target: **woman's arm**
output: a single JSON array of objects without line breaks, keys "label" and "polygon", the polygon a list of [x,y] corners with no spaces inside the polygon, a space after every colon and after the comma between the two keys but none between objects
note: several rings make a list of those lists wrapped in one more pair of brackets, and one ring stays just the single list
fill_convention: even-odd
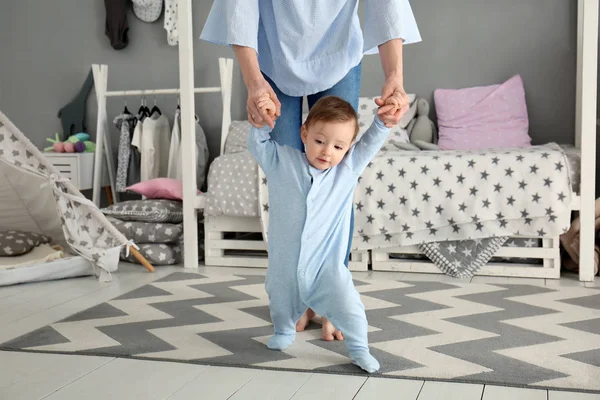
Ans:
[{"label": "woman's arm", "polygon": [[268,93],[279,109],[280,105],[275,94],[261,74],[257,56],[259,23],[260,19],[260,8],[257,0],[216,0],[213,4],[200,37],[204,40],[215,44],[232,46],[237,60],[240,65],[248,93],[247,108],[249,121],[258,128],[267,124],[272,128],[274,127],[274,118],[261,116],[256,107],[255,102],[261,94]]},{"label": "woman's arm", "polygon": [[[258,128],[264,126],[265,122],[273,130],[275,120],[280,114],[281,105],[275,93],[263,76],[260,68],[256,51],[252,48],[236,45],[232,45],[233,49],[241,70],[244,82],[248,92],[247,107],[248,119],[252,125]],[[258,100],[263,93],[268,93],[270,98],[275,103],[277,110],[274,118],[264,111],[260,111],[257,106]]]},{"label": "woman's arm", "polygon": [[383,70],[385,75],[385,83],[382,89],[382,93],[381,97],[375,100],[376,104],[381,107],[378,111],[378,115],[387,114],[387,119],[392,120],[385,125],[390,127],[398,123],[400,119],[409,109],[409,100],[408,96],[405,92],[403,84],[403,39],[392,39],[379,46],[379,52]]},{"label": "woman's arm", "polygon": [[365,53],[372,54],[379,50],[382,65],[385,75],[385,83],[382,89],[382,96],[375,101],[380,108],[379,115],[387,114],[385,120],[394,126],[408,109],[409,100],[404,90],[403,83],[403,44],[419,42],[421,38],[410,4],[408,0],[366,0],[364,31]]},{"label": "woman's arm", "polygon": [[244,82],[246,86],[250,85],[263,79],[260,69],[257,54],[253,48],[237,45],[232,45],[233,49],[241,70]]},{"label": "woman's arm", "polygon": [[384,43],[379,46],[379,52],[382,65],[386,79],[392,78],[396,80],[401,84],[403,84],[403,43],[402,39],[393,39]]}]

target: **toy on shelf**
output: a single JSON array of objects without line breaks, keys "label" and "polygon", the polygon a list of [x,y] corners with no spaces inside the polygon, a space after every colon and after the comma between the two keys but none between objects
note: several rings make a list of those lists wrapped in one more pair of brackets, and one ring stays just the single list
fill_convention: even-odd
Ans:
[{"label": "toy on shelf", "polygon": [[[58,116],[61,120],[63,130],[62,135],[62,139],[67,138],[76,132],[87,131],[85,122],[86,118],[86,103],[88,95],[93,85],[93,72],[90,70],[83,85],[72,101],[61,108],[58,112]],[[66,143],[69,140],[65,140]]]},{"label": "toy on shelf", "polygon": [[53,143],[53,145],[44,149],[44,151],[48,152],[52,151],[62,153],[64,152],[71,153],[95,152],[95,143],[88,140],[90,138],[89,134],[81,132],[71,136],[65,141],[63,142],[60,141],[60,136],[57,132],[54,139],[47,138],[46,140],[51,143]]}]

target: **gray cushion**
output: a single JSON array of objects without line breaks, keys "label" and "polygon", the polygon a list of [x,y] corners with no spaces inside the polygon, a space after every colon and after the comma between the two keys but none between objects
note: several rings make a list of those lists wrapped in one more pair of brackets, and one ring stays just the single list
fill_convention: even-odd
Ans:
[{"label": "gray cushion", "polygon": [[248,147],[247,142],[247,138],[252,126],[248,121],[232,121],[229,130],[225,145],[224,153],[234,153],[246,151]]},{"label": "gray cushion", "polygon": [[[180,263],[182,258],[182,252],[180,244],[170,244],[148,243],[138,245],[141,253],[153,266],[170,265]],[[131,253],[126,257],[126,251],[124,248],[121,253],[121,259],[127,261],[134,263],[139,263]]]},{"label": "gray cushion", "polygon": [[102,209],[101,211],[106,215],[124,221],[162,222],[175,223],[181,223],[183,219],[182,203],[180,201],[161,199],[149,199],[145,200],[133,200],[121,202]]},{"label": "gray cushion", "polygon": [[50,243],[51,238],[37,233],[12,230],[0,231],[0,256],[18,256],[27,253],[40,244]]},{"label": "gray cushion", "polygon": [[135,221],[123,221],[112,217],[108,217],[108,220],[126,237],[136,243],[171,243],[179,241],[183,232],[183,224],[162,223]]}]

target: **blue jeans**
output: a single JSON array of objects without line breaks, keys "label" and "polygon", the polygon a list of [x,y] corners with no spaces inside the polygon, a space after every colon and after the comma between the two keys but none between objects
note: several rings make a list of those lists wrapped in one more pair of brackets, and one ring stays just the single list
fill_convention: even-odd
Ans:
[{"label": "blue jeans", "polygon": [[[263,75],[274,91],[281,104],[281,115],[277,120],[275,127],[271,133],[272,138],[281,145],[286,145],[304,152],[304,147],[300,135],[300,130],[302,123],[302,109],[303,97],[289,96],[281,92],[272,80],[264,74]],[[350,103],[358,113],[358,102],[360,93],[361,73],[362,64],[360,63],[350,70],[345,77],[331,88],[321,92],[307,96],[307,101],[310,109],[321,97],[333,95],[342,98]],[[354,210],[352,205],[351,211],[350,234],[345,262],[345,265],[348,266],[354,226]]]}]

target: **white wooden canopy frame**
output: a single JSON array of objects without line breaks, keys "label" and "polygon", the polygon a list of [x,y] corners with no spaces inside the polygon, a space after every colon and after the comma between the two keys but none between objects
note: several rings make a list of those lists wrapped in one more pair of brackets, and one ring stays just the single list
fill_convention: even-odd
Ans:
[{"label": "white wooden canopy frame", "polygon": [[[578,198],[579,203],[572,208],[580,210],[581,225],[580,232],[580,258],[579,281],[594,281],[595,195],[597,74],[599,0],[578,0],[577,69],[575,144],[581,151],[581,192]],[[107,97],[160,93],[180,93],[182,124],[182,162],[184,166],[195,165],[195,131],[194,127],[195,93],[220,92],[222,96],[223,114],[221,141],[221,154],[231,121],[230,110],[233,60],[220,59],[221,86],[212,88],[194,88],[194,38],[192,28],[192,0],[179,0],[179,66],[180,88],[157,91],[140,91],[110,92],[106,91],[106,67],[95,67],[99,71],[100,93],[98,97],[99,107],[94,188],[94,202],[98,205],[101,176],[101,165],[105,140],[103,136],[107,127],[105,106]],[[197,210],[204,207],[203,197],[196,194],[196,173],[194,168],[183,168],[184,256],[184,268],[198,268],[198,253]]]},{"label": "white wooden canopy frame", "polygon": [[578,0],[577,68],[576,120],[575,133],[575,144],[581,151],[580,217],[581,221],[580,236],[580,256],[579,281],[594,281],[595,211],[596,144],[597,77],[598,55],[598,34],[599,0]]}]

